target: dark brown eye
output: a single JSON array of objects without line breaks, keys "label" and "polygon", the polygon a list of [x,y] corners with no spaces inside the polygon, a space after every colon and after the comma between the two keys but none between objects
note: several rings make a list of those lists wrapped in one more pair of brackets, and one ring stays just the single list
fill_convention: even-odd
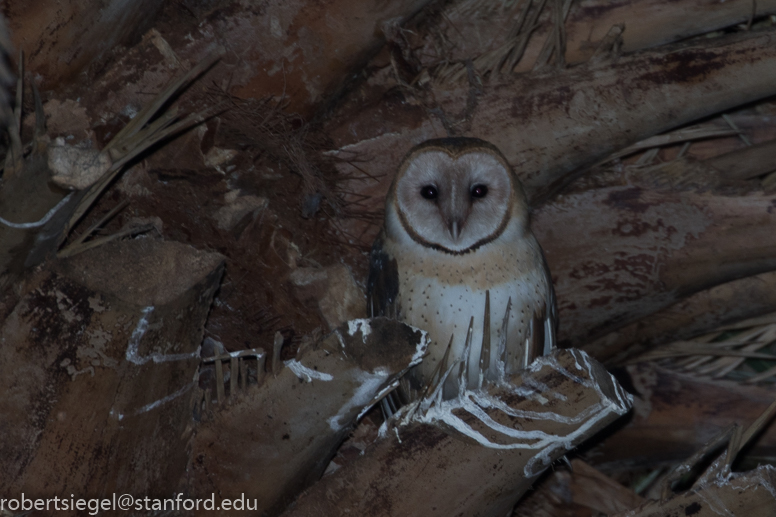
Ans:
[{"label": "dark brown eye", "polygon": [[435,200],[438,196],[438,192],[435,186],[431,185],[426,185],[421,188],[420,193],[423,198],[430,200]]},{"label": "dark brown eye", "polygon": [[487,195],[488,191],[488,186],[481,184],[477,184],[472,187],[471,192],[471,196],[474,198],[483,198]]}]

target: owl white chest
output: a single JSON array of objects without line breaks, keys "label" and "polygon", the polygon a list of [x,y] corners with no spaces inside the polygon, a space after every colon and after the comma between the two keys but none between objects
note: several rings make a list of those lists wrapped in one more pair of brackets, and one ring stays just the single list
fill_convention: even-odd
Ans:
[{"label": "owl white chest", "polygon": [[[486,292],[490,295],[490,339],[495,345],[502,337],[504,316],[511,300],[506,340],[508,368],[513,371],[522,366],[518,360],[531,327],[534,314],[546,303],[548,283],[538,247],[531,236],[529,241],[510,246],[486,246],[465,255],[452,255],[426,248],[421,250],[410,249],[396,255],[399,277],[398,312],[401,320],[428,331],[431,339],[428,356],[418,368],[416,376],[420,382],[426,382],[437,368],[452,337],[452,343],[449,364],[459,361],[463,356],[470,320],[472,324],[470,360],[476,365],[480,358],[484,332]],[[468,383],[472,386],[478,379],[477,368],[470,368]],[[445,389],[447,397],[454,395],[455,385],[449,382]],[[499,358],[493,353],[490,358],[490,367],[493,371]]]}]

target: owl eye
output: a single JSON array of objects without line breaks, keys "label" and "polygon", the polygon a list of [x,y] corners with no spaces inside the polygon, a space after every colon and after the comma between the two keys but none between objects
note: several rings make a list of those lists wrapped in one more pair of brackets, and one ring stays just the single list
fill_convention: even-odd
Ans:
[{"label": "owl eye", "polygon": [[423,198],[430,200],[435,200],[438,196],[438,192],[435,186],[431,185],[426,185],[421,188],[420,193]]},{"label": "owl eye", "polygon": [[488,191],[488,186],[481,184],[477,184],[472,187],[471,192],[471,196],[474,198],[483,198],[487,195]]}]

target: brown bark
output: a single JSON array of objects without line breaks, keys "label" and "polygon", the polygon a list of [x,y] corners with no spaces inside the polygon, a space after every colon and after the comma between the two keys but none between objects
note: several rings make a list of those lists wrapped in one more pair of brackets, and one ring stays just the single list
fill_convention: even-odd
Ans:
[{"label": "brown bark", "polygon": [[158,0],[144,0],[133,2],[121,0],[35,0],[20,2],[6,2],[4,12],[7,17],[14,47],[25,54],[27,68],[42,76],[44,89],[53,88],[72,79],[86,67],[118,46],[125,44],[147,26],[165,2]]},{"label": "brown bark", "polygon": [[[7,127],[10,140],[19,142],[8,153],[0,198],[0,212],[7,215],[0,222],[0,292],[20,278],[25,271],[42,263],[53,256],[73,228],[123,169],[128,162],[155,145],[200,123],[213,114],[212,107],[179,119],[175,108],[160,115],[159,113],[171,98],[187,86],[218,59],[218,54],[211,54],[162,91],[112,138],[103,151],[80,150],[67,145],[51,144],[46,134],[45,117],[39,96],[35,93],[35,127],[31,154],[23,158],[21,141],[16,125]],[[100,241],[83,242],[97,227],[82,233],[76,247],[80,250],[93,248]],[[147,231],[130,228],[109,237],[104,237],[104,241]],[[64,255],[69,256],[77,252],[71,248]],[[16,111],[17,117],[21,117],[21,106]],[[59,185],[74,189],[69,191]]]},{"label": "brown bark", "polygon": [[705,160],[704,163],[716,170],[728,181],[751,179],[776,170],[776,141],[771,140],[757,145],[749,146],[739,150]]},{"label": "brown bark", "polygon": [[771,313],[776,312],[776,272],[768,272],[719,285],[692,295],[662,310],[638,320],[604,336],[585,344],[583,348],[592,355],[607,364],[615,364],[620,363],[654,346],[677,340],[685,339],[708,332],[716,328]]},{"label": "brown bark", "polygon": [[[0,217],[11,223],[20,224],[37,223],[42,221],[50,210],[54,208],[66,195],[65,191],[49,182],[50,172],[46,164],[45,156],[36,154],[24,161],[24,168],[15,175],[6,174],[0,192]],[[37,238],[45,228],[41,226],[26,228],[11,227],[0,221],[0,293],[19,278],[30,265],[37,265],[41,260],[29,260],[33,251],[39,244]]]},{"label": "brown bark", "polygon": [[[322,2],[308,2],[297,0],[272,2],[262,14],[255,14],[245,11],[223,19],[216,15],[209,21],[214,33],[224,38],[230,55],[225,61],[235,73],[233,93],[240,97],[261,98],[268,96],[283,97],[289,111],[309,115],[340,90],[350,75],[384,44],[384,30],[392,25],[398,25],[427,4],[429,0],[404,0],[388,2],[377,0],[353,2],[345,0]],[[237,23],[241,30],[232,29]]]},{"label": "brown bark", "polygon": [[[651,517],[669,515],[701,515],[705,516],[728,515],[754,515],[758,517],[771,516],[776,510],[776,469],[771,465],[764,465],[744,473],[732,472],[732,465],[744,447],[772,420],[776,403],[772,402],[751,424],[744,428],[736,424],[727,427],[715,435],[686,460],[676,465],[662,480],[658,488],[662,489],[659,500],[652,499],[641,506],[616,515]],[[706,459],[713,460],[707,467],[703,465]]]},{"label": "brown bark", "polygon": [[[712,39],[671,50],[650,51],[604,63],[588,63],[557,72],[537,73],[518,77],[509,81],[449,90],[432,89],[414,98],[406,91],[407,99],[388,98],[352,117],[332,123],[329,131],[337,149],[333,154],[344,161],[339,167],[344,174],[358,177],[357,181],[343,182],[358,196],[353,198],[364,210],[379,210],[396,165],[411,146],[425,139],[447,135],[445,125],[454,132],[475,135],[497,145],[521,177],[534,203],[546,198],[593,164],[615,151],[645,138],[700,118],[773,94],[776,77],[776,37],[771,30]],[[364,229],[364,225],[356,220],[348,230],[357,237]],[[373,228],[362,240],[368,242],[375,233]],[[367,180],[360,170],[366,171],[374,180]]]},{"label": "brown bark", "polygon": [[[566,45],[565,62],[571,64],[581,63],[591,58],[612,27],[619,24],[623,25],[621,48],[624,53],[650,48],[746,22],[753,16],[753,4],[746,0],[720,2],[713,0],[683,0],[675,2],[668,8],[663,0],[632,0],[613,2],[605,0],[572,3],[565,24]],[[450,2],[433,22],[422,24],[420,37],[407,36],[414,53],[425,67],[444,62],[473,59],[508,45],[511,32],[526,3],[520,2],[504,6],[489,5],[485,2]],[[545,12],[525,49],[524,56],[515,69],[519,72],[530,70],[534,65],[553,27],[552,4],[548,3],[544,8]],[[756,15],[760,16],[776,13],[776,1],[757,1]]]},{"label": "brown bark", "polygon": [[516,504],[512,517],[595,517],[601,514],[609,515],[641,505],[645,500],[631,490],[579,459],[572,459],[568,468],[561,464],[556,465],[551,473],[522,499]]},{"label": "brown bark", "polygon": [[[64,3],[37,0],[34,7],[22,2],[11,6],[9,17],[16,44],[30,55],[29,69],[42,76],[44,90],[55,89],[63,82],[69,82],[88,67],[109,60],[104,54],[153,27],[145,37],[151,44],[148,52],[136,56],[121,69],[121,86],[133,85],[135,91],[148,80],[163,83],[195,63],[216,46],[223,46],[227,52],[218,70],[210,77],[238,97],[259,99],[275,96],[287,104],[287,110],[308,116],[338,91],[358,67],[380,48],[384,41],[383,28],[400,24],[424,6],[429,0],[371,1],[353,2],[342,0],[322,2],[275,0],[257,5],[226,0],[212,2],[180,4],[157,15],[164,3],[157,0],[138,2],[95,0],[86,3],[73,1]],[[99,76],[98,81],[111,81],[110,73]],[[114,112],[121,113],[129,99],[119,97],[125,103]],[[108,90],[103,88],[97,95],[103,96]],[[94,99],[83,99],[90,105]]]},{"label": "brown bark", "polygon": [[[431,78],[449,84],[465,84],[468,79],[467,62],[478,76],[507,74],[514,59],[519,59],[512,71],[520,73],[528,72],[546,59],[546,44],[554,42],[554,2],[520,2],[495,4],[475,1],[447,2],[440,10],[430,9],[428,15],[420,15],[409,20],[402,31],[391,34],[391,43],[370,61],[366,69],[371,75],[344,101],[355,114],[366,104],[370,104],[391,89],[406,83]],[[718,2],[711,0],[678,0],[667,7],[663,0],[629,0],[621,1],[593,0],[584,2],[563,2],[568,11],[564,27],[566,64],[579,64],[591,59],[604,59],[608,56],[652,48],[747,22],[754,16],[760,17],[776,12],[776,3],[770,0],[753,4],[745,0]],[[541,5],[541,11],[534,26],[529,21]]]},{"label": "brown bark", "polygon": [[[558,203],[559,212],[580,210],[583,218],[594,189],[603,192],[609,189],[645,189],[655,192],[671,189],[683,192],[682,199],[704,197],[714,204],[719,196],[732,198],[742,196],[738,202],[742,206],[747,205],[747,193],[757,188],[757,183],[746,180],[769,172],[773,166],[774,148],[772,140],[699,160],[683,157],[652,166],[597,168],[594,174],[576,184],[576,191],[539,209],[539,214]],[[776,304],[769,286],[776,278],[772,273],[763,273],[751,277],[724,283],[681,298],[675,303],[652,314],[646,314],[624,327],[586,341],[583,346],[598,359],[609,363],[622,361],[641,352],[647,347],[693,336],[720,326],[775,311]],[[549,217],[543,225],[546,236],[545,246],[555,247],[553,227],[563,228],[566,222]],[[715,225],[714,234],[731,222],[732,226],[724,231],[745,233],[750,230],[741,226],[735,219],[728,221],[723,216]],[[679,213],[660,219],[671,233],[677,221],[686,222]],[[599,279],[608,274],[617,279],[622,272],[600,269],[592,275]],[[636,256],[634,252],[622,252],[622,240],[613,250],[623,259]],[[733,242],[718,233],[722,253]],[[651,246],[644,241],[639,247],[649,253],[660,250],[662,246]],[[701,238],[692,235],[684,244],[691,247],[700,244]],[[652,217],[633,213],[640,223],[656,222]],[[609,218],[607,208],[594,216],[597,221]],[[654,145],[643,144],[644,150],[662,145],[656,136]],[[664,263],[659,259],[656,263],[659,268],[672,264],[671,259]],[[714,271],[705,271],[704,275],[711,279]],[[578,273],[568,280],[576,284]],[[589,304],[586,309],[574,308],[577,312],[593,308]],[[717,190],[716,194],[703,193],[710,189]],[[669,143],[673,132],[663,138]],[[692,275],[682,275],[683,279],[692,280]],[[589,291],[603,292],[600,288],[596,291],[588,284]],[[671,287],[661,283],[660,290]],[[697,191],[685,198],[687,191]],[[559,242],[570,238],[564,234]],[[605,239],[606,250],[611,242]],[[768,245],[764,240],[757,245]],[[580,298],[579,292],[571,298]],[[717,259],[728,260],[721,255]],[[612,232],[618,233],[612,225]]]},{"label": "brown bark", "polygon": [[420,332],[399,322],[378,318],[370,320],[354,320],[340,327],[314,349],[303,350],[295,359],[285,363],[287,367],[269,376],[264,385],[237,396],[233,392],[228,406],[218,408],[207,421],[198,427],[192,446],[191,489],[196,494],[216,493],[227,498],[245,497],[257,501],[256,511],[263,515],[276,515],[303,489],[321,476],[337,448],[354,427],[357,419],[410,365],[419,362],[428,342]]},{"label": "brown bark", "polygon": [[[776,54],[776,33],[758,32],[747,35],[708,40],[670,52],[666,50],[647,52],[601,64],[582,65],[548,77],[534,76],[532,81],[502,84],[486,90],[472,116],[471,132],[497,145],[522,177],[531,198],[542,199],[555,191],[577,173],[615,151],[644,138],[690,122],[776,93],[770,81]],[[704,63],[693,68],[692,63]]]},{"label": "brown bark", "polygon": [[[617,151],[605,159],[610,163],[619,158],[625,163],[633,164],[633,158],[641,158],[640,153],[658,149],[657,162],[677,162],[684,145],[688,146],[684,151],[683,156],[716,168],[705,167],[705,171],[724,178],[728,174],[732,175],[727,181],[736,181],[750,177],[745,171],[749,163],[724,158],[725,155],[751,148],[750,154],[741,154],[748,160],[752,159],[766,168],[767,153],[766,144],[776,139],[776,128],[770,123],[769,104],[766,100],[753,110],[745,108],[666,133],[653,136]],[[600,167],[593,167],[589,173],[596,175]],[[716,158],[724,159],[716,166]],[[744,143],[745,138],[750,145]]]},{"label": "brown bark", "polygon": [[4,17],[0,17],[0,56],[4,59],[0,67],[0,126],[4,127],[9,124],[13,117],[13,108],[12,101],[13,95],[11,90],[14,80],[14,75],[11,71],[6,61],[10,55],[14,53],[7,26],[7,22]]},{"label": "brown bark", "polygon": [[535,213],[532,227],[545,252],[552,273],[558,301],[561,343],[578,346],[667,307],[685,297],[714,285],[773,270],[776,266],[776,240],[773,233],[772,214],[775,197],[758,193],[735,195],[689,191],[671,191],[626,186],[597,189],[566,195],[547,204]]},{"label": "brown bark", "polygon": [[[587,453],[587,461],[607,471],[616,471],[672,465],[689,457],[723,430],[735,423],[747,424],[756,420],[773,401],[773,392],[766,388],[718,379],[699,378],[695,375],[679,373],[650,363],[627,366],[626,373],[619,377],[633,386],[628,388],[634,392],[633,419]],[[772,457],[776,452],[776,434],[767,430],[746,453],[756,457]]]},{"label": "brown bark", "polygon": [[[489,400],[509,406],[503,410],[492,404],[475,403],[476,398],[488,395],[467,393],[464,399],[467,403],[448,401],[458,409],[448,409],[444,406],[432,407],[426,415],[387,431],[387,435],[352,463],[324,478],[302,495],[284,515],[288,517],[348,515],[388,516],[437,514],[441,515],[504,516],[549,464],[626,412],[630,405],[621,389],[606,371],[579,351],[563,350],[535,362],[530,369],[510,379],[510,384],[488,387]],[[450,430],[446,433],[440,426],[427,423],[433,413],[443,419]],[[537,414],[535,418],[523,418],[524,413]],[[488,426],[485,415],[493,419]]]},{"label": "brown bark", "polygon": [[0,476],[2,492],[38,497],[65,496],[74,492],[79,497],[105,497],[112,493],[171,495],[187,464],[186,446],[192,430],[191,419],[197,387],[199,352],[205,320],[223,271],[221,255],[197,251],[185,245],[145,239],[107,245],[58,264],[56,271],[40,270],[23,285],[24,292],[0,327],[0,364],[7,366],[0,382],[4,395],[0,402],[0,432],[3,436],[0,453],[5,460]]},{"label": "brown bark", "polygon": [[[776,2],[767,2],[759,1],[756,6],[745,0],[739,0],[723,3],[712,0],[701,0],[685,1],[672,4],[669,10],[661,0],[648,0],[628,2],[603,2],[599,5],[591,5],[578,11],[572,10],[569,15],[567,33],[567,50],[578,49],[578,54],[567,55],[567,62],[571,63],[587,59],[591,51],[591,46],[603,39],[610,27],[620,23],[624,24],[625,29],[622,35],[622,51],[627,52],[654,47],[742,23],[746,23],[753,15],[760,16],[776,13]],[[576,21],[577,16],[591,18],[590,27]]]},{"label": "brown bark", "polygon": [[[726,191],[751,191],[761,184],[757,178],[776,170],[776,141],[771,137],[754,145],[750,142],[751,135],[747,136],[743,131],[740,135],[732,135],[728,140],[734,139],[742,147],[726,149],[730,144],[715,138],[704,146],[694,145],[692,157],[687,154],[670,158],[665,161],[658,160],[654,165],[631,165],[623,167],[620,162],[618,172],[611,171],[605,172],[598,168],[593,168],[592,177],[583,178],[582,182],[595,183],[599,186],[617,184],[622,185],[631,184],[682,190],[694,189],[702,191],[727,187]],[[619,158],[634,154],[636,149],[640,151],[659,151],[661,147],[669,145],[672,135],[681,134],[682,130],[651,138],[619,152],[615,155]],[[747,139],[750,145],[741,144],[740,136]],[[665,139],[667,143],[659,143],[659,139]],[[644,158],[646,153],[638,158]],[[648,145],[651,140],[654,144]]]},{"label": "brown bark", "polygon": [[[594,163],[643,138],[776,93],[776,36],[773,30],[696,40],[685,45],[627,56],[606,49],[589,59],[611,26],[624,21],[623,50],[641,49],[746,20],[754,6],[760,14],[776,10],[776,2],[680,0],[667,10],[659,0],[592,1],[573,5],[566,27],[567,63],[586,63],[570,68],[480,80],[471,67],[455,85],[410,80],[365,110],[358,90],[348,101],[363,113],[341,109],[327,128],[343,173],[360,178],[336,184],[367,210],[379,209],[398,160],[412,144],[435,135],[472,134],[497,143],[525,180],[537,206],[534,228],[545,248],[556,280],[564,344],[584,345],[602,358],[621,358],[636,342],[645,347],[776,308],[775,290],[776,246],[771,220],[776,198],[740,186],[774,169],[772,141],[701,162],[686,158],[653,170],[655,182],[605,186],[551,197]],[[68,493],[100,497],[114,490],[154,496],[179,490],[181,476],[195,494],[258,498],[265,512],[276,515],[304,487],[314,482],[358,416],[418,354],[413,339],[385,339],[399,324],[373,321],[373,334],[340,331],[318,348],[305,349],[283,369],[279,355],[284,338],[278,331],[265,385],[237,395],[239,362],[230,361],[229,404],[206,414],[193,441],[191,413],[201,397],[195,380],[202,329],[222,268],[220,256],[200,254],[178,245],[133,241],[105,246],[34,273],[0,304],[0,364],[6,365],[0,404],[0,457],[14,459],[0,476],[0,491],[38,496]],[[509,385],[489,389],[505,406],[466,404],[446,414],[448,428],[417,420],[393,430],[359,459],[311,487],[287,515],[375,515],[440,514],[503,515],[545,466],[625,410],[618,389],[599,365],[588,368],[577,351],[555,353],[564,370],[545,359]],[[282,97],[288,110],[313,115],[342,89],[387,36],[400,84],[401,52],[423,52],[404,45],[400,24],[427,1],[271,1],[260,5],[220,0],[176,3],[190,10],[178,19],[169,16],[101,76],[83,101],[99,128],[85,137],[105,140],[157,90],[217,41],[230,51],[208,81],[244,98]],[[642,397],[635,419],[597,449],[599,462],[611,468],[671,463],[691,453],[708,435],[736,418],[752,421],[773,395],[768,390],[707,381],[641,365],[629,369]],[[104,50],[139,30],[160,2],[63,4],[56,15],[74,15],[55,28],[49,0],[37,0],[30,12],[10,9],[25,39],[42,27],[31,66],[48,87],[99,61]],[[180,172],[206,170],[205,145],[243,149],[218,130],[224,119],[190,138],[190,146],[170,159],[177,180],[185,176],[188,187],[166,197],[186,207],[159,214],[181,237],[232,254],[235,238],[255,239],[245,226],[207,233],[208,218],[186,215],[219,206],[221,194],[261,193],[283,213],[294,196],[274,195],[290,181],[243,150],[240,164],[221,178]],[[264,310],[288,307],[286,272],[301,264],[318,267],[318,222],[267,225],[262,214],[249,228],[267,228],[266,247],[287,265],[259,298],[239,297],[251,254],[229,288],[244,308],[232,321],[259,320]],[[708,513],[707,500],[720,499],[741,505],[760,503],[773,514],[771,472],[762,471],[723,480],[642,508],[642,515]],[[48,185],[48,170],[30,168],[21,182],[6,168],[0,193],[0,216],[19,222],[36,221],[65,195]],[[46,229],[26,231],[0,227],[0,273],[10,285],[57,247],[39,245]],[[478,48],[484,30],[507,32],[513,17],[496,30],[488,16],[441,17],[454,52],[438,57],[465,60],[504,42],[494,37]],[[526,430],[550,434],[558,448],[495,450],[472,442],[479,439],[507,447]],[[550,14],[565,2],[550,1],[518,71],[533,63],[552,27]],[[327,321],[340,317],[330,292],[315,295]],[[738,501],[724,491],[747,484],[761,488]],[[608,480],[589,470],[591,482],[576,488],[585,495]],[[220,198],[208,207],[190,193],[200,189]],[[774,454],[773,440],[766,435],[754,454]],[[601,420],[579,418],[580,410],[598,405]],[[340,308],[349,312],[358,308],[358,287]],[[218,398],[223,398],[223,366],[218,358]],[[462,423],[472,428],[468,442],[456,434]],[[350,243],[370,245],[373,234],[358,235]],[[294,326],[305,309],[295,309],[290,332],[307,333]],[[535,418],[551,410],[567,421]],[[152,210],[157,197],[132,209]],[[453,9],[478,2],[448,2]]]},{"label": "brown bark", "polygon": [[776,513],[776,470],[768,464],[751,471],[740,473],[733,473],[728,476],[719,475],[703,480],[694,488],[661,501],[650,501],[639,507],[615,515],[612,517],[656,517],[690,515],[698,517],[716,517],[723,515],[762,517],[769,517]]},{"label": "brown bark", "polygon": [[574,503],[593,509],[606,515],[610,515],[636,507],[645,502],[644,498],[636,494],[632,490],[628,489],[583,461],[578,459],[571,460],[572,472],[570,478],[569,489]]}]

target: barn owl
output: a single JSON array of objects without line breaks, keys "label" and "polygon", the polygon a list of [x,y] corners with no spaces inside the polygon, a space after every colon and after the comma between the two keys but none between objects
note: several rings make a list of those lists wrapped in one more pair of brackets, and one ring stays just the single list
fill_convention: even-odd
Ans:
[{"label": "barn owl", "polygon": [[530,229],[527,201],[520,182],[499,150],[487,142],[472,138],[444,138],[425,142],[413,148],[404,159],[387,195],[384,225],[372,248],[368,290],[368,315],[394,318],[427,331],[430,339],[427,357],[409,373],[402,395],[411,401],[435,383],[445,399],[455,398],[462,389],[481,386],[483,380],[496,381],[527,366],[536,356],[546,354],[555,346],[556,312],[552,281],[541,249]]}]

